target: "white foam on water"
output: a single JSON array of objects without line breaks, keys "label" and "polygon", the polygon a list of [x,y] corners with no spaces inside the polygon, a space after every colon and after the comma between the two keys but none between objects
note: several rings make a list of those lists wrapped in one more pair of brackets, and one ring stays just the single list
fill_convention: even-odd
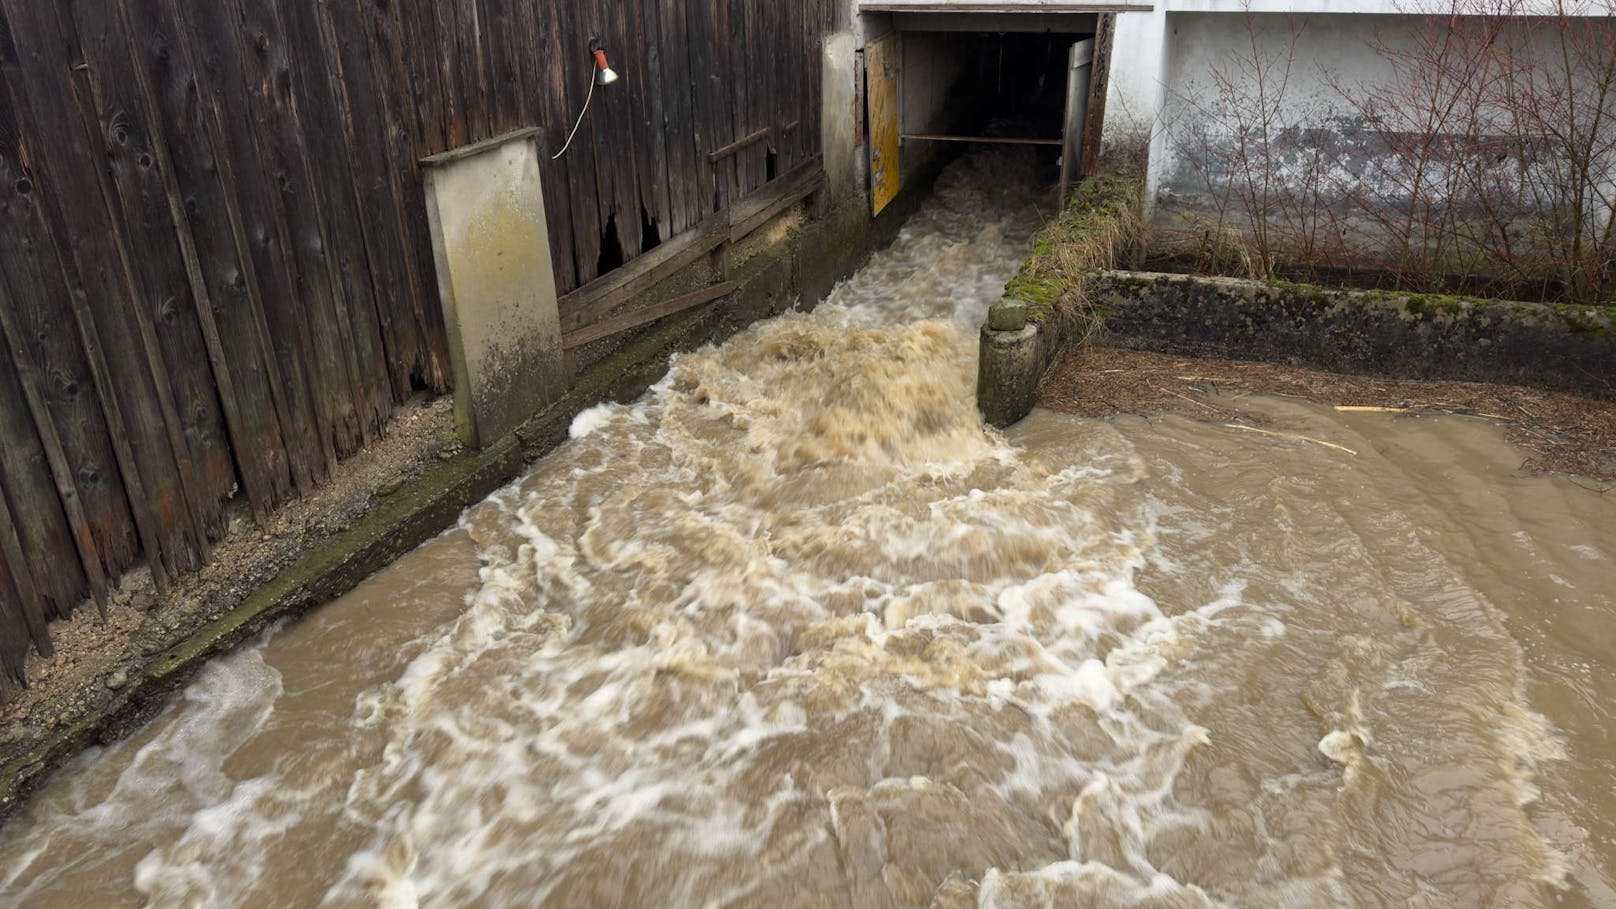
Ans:
[{"label": "white foam on water", "polygon": [[[96,843],[152,842],[130,861],[133,889],[154,905],[225,905],[273,901],[291,841],[333,852],[336,880],[318,880],[326,905],[749,905],[1216,906],[1207,879],[1244,905],[1348,905],[1350,865],[1371,850],[1350,844],[1342,817],[1380,804],[1400,741],[1380,731],[1377,698],[1431,698],[1429,632],[1436,624],[1491,634],[1474,600],[1419,558],[1387,569],[1396,582],[1340,598],[1307,572],[1267,578],[1256,561],[1207,570],[1196,557],[1231,534],[1227,514],[1142,489],[1187,479],[1174,463],[1146,463],[1120,431],[1097,422],[1059,444],[1016,444],[981,426],[974,404],[975,327],[1021,258],[1031,224],[999,157],[967,159],[897,241],[811,314],[790,314],[678,359],[642,401],[591,408],[572,421],[569,444],[465,516],[460,531],[479,546],[478,581],[452,622],[421,630],[389,675],[367,682],[354,700],[343,759],[299,775],[277,760],[237,780],[225,765],[277,719],[280,677],[254,649],[211,666],[119,775],[110,795],[50,815],[58,830]],[[1503,680],[1474,696],[1509,706],[1489,748],[1505,755],[1508,797],[1523,805],[1535,797],[1532,768],[1559,753],[1495,648],[1477,646],[1473,661]],[[1288,671],[1302,681],[1256,705],[1239,702],[1243,663],[1286,660],[1328,632],[1330,660]],[[52,879],[27,875],[54,846],[49,832],[0,850],[0,888],[38,897]],[[1384,648],[1319,623],[1302,605],[1323,603],[1383,620]],[[1183,582],[1171,604],[1147,593],[1146,574]],[[1201,853],[1250,866],[1237,873],[1193,861]],[[1373,533],[1338,533],[1340,559]],[[1302,736],[1301,758],[1263,736]],[[1416,606],[1399,598],[1412,588],[1430,595]]]},{"label": "white foam on water", "polygon": [[610,404],[604,404],[586,409],[575,416],[569,427],[569,437],[574,440],[583,439],[606,425],[617,415],[619,408]]},{"label": "white foam on water", "polygon": [[[197,905],[199,892],[227,898],[229,878],[239,874],[253,876],[263,869],[251,867],[251,851],[225,857],[244,860],[245,868],[209,863],[194,856],[171,860],[165,852],[150,849],[148,843],[181,840],[248,843],[274,834],[278,823],[257,815],[252,806],[265,784],[260,779],[237,783],[223,767],[233,753],[272,721],[275,703],[282,692],[281,675],[263,660],[272,631],[253,644],[207,665],[156,731],[80,760],[80,768],[92,760],[111,771],[123,764],[113,777],[88,772],[72,781],[51,816],[48,831],[33,847],[17,852],[0,847],[0,892],[24,906],[49,892],[50,877],[25,880],[51,849],[146,851],[137,868],[134,887],[156,904],[181,904],[187,900],[166,898],[168,878]],[[103,794],[89,795],[104,785],[111,787]]]}]

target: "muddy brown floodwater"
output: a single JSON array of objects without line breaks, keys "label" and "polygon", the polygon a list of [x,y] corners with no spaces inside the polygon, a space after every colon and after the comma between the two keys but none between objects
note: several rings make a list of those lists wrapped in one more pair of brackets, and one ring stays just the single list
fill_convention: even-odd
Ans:
[{"label": "muddy brown floodwater", "polygon": [[1616,502],[1560,479],[1516,476],[1519,459],[1492,424],[1459,418],[1409,420],[1250,397],[1230,406],[1260,410],[1266,427],[1339,447],[1169,417],[1100,421],[1040,412],[1005,435],[983,431],[973,408],[974,325],[1024,253],[1037,214],[1014,159],[983,156],[958,163],[901,238],[810,315],[785,315],[678,361],[667,380],[639,403],[585,412],[570,443],[440,537],[324,610],[213,665],[147,731],[67,767],[0,835],[0,902],[21,906],[1502,906],[1615,905]]}]

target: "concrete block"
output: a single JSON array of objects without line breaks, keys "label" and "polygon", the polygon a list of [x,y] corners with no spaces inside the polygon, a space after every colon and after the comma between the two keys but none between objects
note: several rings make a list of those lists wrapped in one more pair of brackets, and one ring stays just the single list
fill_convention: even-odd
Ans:
[{"label": "concrete block", "polygon": [[856,39],[850,32],[827,35],[823,43],[821,141],[828,193],[833,204],[852,198],[863,198],[862,163],[859,152],[859,137],[862,102],[856,91],[858,58]]},{"label": "concrete block", "polygon": [[423,160],[425,189],[440,294],[450,346],[457,434],[468,445],[479,447],[493,443],[566,392],[557,298],[540,177],[537,130],[524,129]]},{"label": "concrete block", "polygon": [[991,307],[988,314],[988,327],[995,331],[1019,332],[1028,324],[1028,308],[1025,302],[1014,300],[1001,300]]},{"label": "concrete block", "polygon": [[1036,404],[1039,386],[1046,367],[1047,348],[1041,343],[1038,327],[1030,324],[1017,331],[995,331],[985,326],[981,333],[978,380],[978,405],[985,422],[1001,428],[1014,424],[1029,414]]}]

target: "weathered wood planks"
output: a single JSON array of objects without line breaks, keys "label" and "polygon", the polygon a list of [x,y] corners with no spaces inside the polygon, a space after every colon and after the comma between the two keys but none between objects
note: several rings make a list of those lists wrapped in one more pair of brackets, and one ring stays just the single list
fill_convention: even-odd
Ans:
[{"label": "weathered wood planks", "polygon": [[[426,221],[419,159],[495,134],[536,125],[547,153],[542,169],[556,277],[572,339],[605,337],[662,311],[635,311],[634,298],[673,266],[728,244],[738,216],[749,226],[801,188],[818,149],[820,46],[839,8],[828,0],[387,0],[370,3],[297,0],[0,0],[0,678],[20,683],[23,654],[49,648],[47,623],[102,595],[142,559],[161,583],[204,562],[239,504],[259,516],[322,483],[342,460],[382,437],[394,408],[414,394],[448,389],[447,350]],[[572,148],[556,160],[595,80],[588,41],[600,38],[622,79],[595,92]]]}]

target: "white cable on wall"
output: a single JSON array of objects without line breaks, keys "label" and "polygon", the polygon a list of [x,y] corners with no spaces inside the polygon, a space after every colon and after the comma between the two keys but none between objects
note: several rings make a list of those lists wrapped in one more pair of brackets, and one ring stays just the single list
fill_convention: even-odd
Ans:
[{"label": "white cable on wall", "polygon": [[587,94],[585,103],[574,126],[568,136],[562,149],[553,156],[551,160],[556,160],[566,153],[575,138],[583,120],[590,107],[597,82],[592,69],[589,81],[589,90]]}]

